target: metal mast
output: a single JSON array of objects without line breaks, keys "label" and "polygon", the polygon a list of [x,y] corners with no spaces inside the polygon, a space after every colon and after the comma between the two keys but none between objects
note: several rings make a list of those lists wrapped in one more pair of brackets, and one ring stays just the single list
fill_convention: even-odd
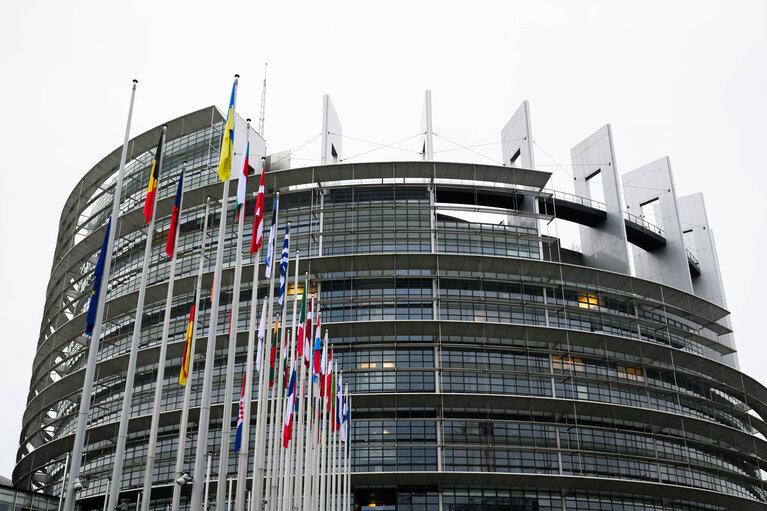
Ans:
[{"label": "metal mast", "polygon": [[261,100],[259,121],[258,130],[259,135],[263,138],[264,136],[265,104],[266,84],[266,71],[267,65],[265,62],[265,68]]}]

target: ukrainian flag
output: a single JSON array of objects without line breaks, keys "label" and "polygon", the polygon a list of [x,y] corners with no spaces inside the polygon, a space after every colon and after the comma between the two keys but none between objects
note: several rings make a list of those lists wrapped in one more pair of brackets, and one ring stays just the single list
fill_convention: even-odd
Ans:
[{"label": "ukrainian flag", "polygon": [[237,82],[235,79],[232,89],[228,111],[226,124],[224,130],[220,155],[220,159],[218,169],[218,174],[222,181],[226,181],[230,179],[234,141],[234,128],[235,106],[235,94]]}]

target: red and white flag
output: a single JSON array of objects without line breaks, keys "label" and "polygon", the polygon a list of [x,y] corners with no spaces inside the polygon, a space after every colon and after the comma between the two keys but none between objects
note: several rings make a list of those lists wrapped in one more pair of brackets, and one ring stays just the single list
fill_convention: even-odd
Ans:
[{"label": "red and white flag", "polygon": [[258,251],[262,245],[264,225],[264,205],[265,183],[265,163],[262,169],[262,172],[257,197],[255,211],[255,215],[250,252],[252,254]]},{"label": "red and white flag", "polygon": [[249,142],[248,141],[243,149],[243,156],[242,163],[238,179],[238,186],[236,200],[236,206],[235,210],[238,219],[239,218],[240,212],[244,207],[246,202],[246,193],[248,174],[249,160],[248,162],[249,152]]}]

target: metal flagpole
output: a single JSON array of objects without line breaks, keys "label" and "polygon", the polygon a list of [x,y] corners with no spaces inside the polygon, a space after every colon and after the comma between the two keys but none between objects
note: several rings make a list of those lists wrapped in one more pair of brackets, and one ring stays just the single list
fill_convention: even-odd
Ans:
[{"label": "metal flagpole", "polygon": [[228,494],[226,510],[231,511],[232,490],[232,486],[233,478],[229,476],[228,481]]},{"label": "metal flagpole", "polygon": [[207,464],[205,482],[204,494],[203,511],[209,509],[209,491],[212,469],[212,463],[213,453],[208,451],[207,456]]},{"label": "metal flagpole", "polygon": [[[292,505],[291,482],[292,471],[294,467],[292,463],[295,441],[288,443],[288,448],[282,448],[285,453],[285,462],[283,466],[283,475],[281,483],[282,488],[281,493],[282,511],[289,511]],[[297,318],[298,294],[298,289],[299,283],[298,274],[300,258],[300,251],[296,248],[295,266],[293,284],[293,322],[291,336],[291,343],[288,355],[288,362],[289,364],[296,360]],[[291,427],[295,432],[295,422],[296,418],[294,413]],[[294,400],[297,395],[298,385],[294,389]],[[284,415],[288,415],[286,409]],[[286,288],[286,296],[288,290]],[[302,363],[302,361],[297,362]]]},{"label": "metal flagpole", "polygon": [[[261,366],[262,370],[260,375],[257,426],[257,435],[255,444],[254,467],[254,482],[251,505],[254,511],[261,511],[264,493],[265,462],[264,458],[266,451],[266,423],[268,408],[268,371],[266,363],[270,349],[265,346],[263,352],[264,360]],[[267,327],[264,343],[271,343],[273,324],[273,307],[275,268],[276,240],[276,228],[279,218],[279,191],[275,191],[274,223],[275,227],[275,236],[273,240],[270,232],[270,243],[274,243],[271,254],[267,251],[267,258],[271,257],[268,293],[267,304],[268,302]]]},{"label": "metal flagpole", "polygon": [[[237,231],[236,256],[230,323],[228,354],[227,359],[221,441],[219,460],[218,483],[216,499],[216,510],[222,510],[226,489],[225,485],[228,469],[229,450],[231,430],[231,422],[233,407],[232,396],[234,376],[235,358],[237,340],[242,264],[242,242],[244,226],[245,212],[243,204],[239,215]],[[246,132],[246,152],[248,146],[250,127],[250,120],[248,118]],[[242,154],[242,165],[246,165],[248,154]],[[238,179],[242,179],[244,175],[240,174]]]},{"label": "metal flagpole", "polygon": [[[319,495],[320,499],[319,511],[326,511],[326,501],[327,457],[327,441],[329,437],[327,434],[327,408],[322,398],[320,401],[320,405],[322,412],[321,426],[322,425],[320,448],[320,491]],[[325,332],[323,355],[327,354],[328,337],[327,328]],[[325,366],[324,370],[327,373],[327,360],[323,360]],[[320,385],[322,385],[322,381],[320,378]],[[328,374],[325,374],[325,378],[327,378]]]},{"label": "metal flagpole", "polygon": [[[282,322],[277,342],[276,367],[277,375],[274,390],[274,406],[272,412],[272,443],[270,451],[272,458],[272,469],[270,475],[270,485],[267,489],[268,509],[276,511],[278,503],[278,489],[280,464],[282,460],[281,445],[281,422],[284,409],[284,401],[282,397],[284,386],[284,371],[282,367],[283,352],[286,348],[284,340],[287,321],[284,311],[287,297],[289,262],[288,256],[288,266],[285,271],[285,289],[281,308]],[[286,229],[289,233],[290,224],[288,221]]]},{"label": "metal flagpole", "polygon": [[[329,510],[334,511],[335,509],[335,497],[337,489],[336,486],[336,477],[337,469],[336,462],[337,440],[337,433],[335,423],[335,413],[331,413],[331,417],[330,419],[332,426],[332,440],[330,444],[331,457],[330,470],[330,495]],[[335,410],[335,402],[331,406],[331,410]]]},{"label": "metal flagpole", "polygon": [[[320,451],[321,420],[319,396],[319,390],[320,380],[319,375],[314,382],[314,373],[312,373],[312,381],[313,393],[310,413],[313,426],[311,431],[312,435],[310,441],[312,444],[312,462],[311,468],[312,474],[310,495],[311,493],[311,505],[313,510],[317,510],[319,499]],[[315,337],[321,336],[321,326],[320,319],[321,313],[318,299],[317,315],[318,314],[315,330]],[[321,291],[318,291],[318,297],[321,296]],[[314,414],[316,408],[318,413]],[[314,353],[311,358],[314,359]],[[321,363],[317,365],[321,366]]]},{"label": "metal flagpole", "polygon": [[[310,508],[311,498],[310,486],[312,473],[311,467],[313,466],[312,461],[313,445],[311,441],[313,437],[311,432],[313,428],[312,412],[313,386],[312,373],[307,373],[307,392],[305,410],[305,415],[306,427],[304,433],[305,443],[304,460],[304,465],[303,496],[304,500],[303,509],[306,510]],[[311,348],[313,351],[314,343],[314,336],[312,330],[313,326],[313,322],[309,321],[309,338],[312,339]],[[313,354],[308,354],[309,358],[313,360]],[[311,298],[313,304],[314,298]]]},{"label": "metal flagpole", "polygon": [[[246,355],[246,363],[243,378],[246,379],[244,400],[241,448],[238,454],[238,472],[235,501],[235,511],[246,511],[245,503],[250,445],[250,424],[252,389],[255,374],[254,367],[254,348],[256,332],[257,307],[258,299],[258,280],[259,260],[261,252],[261,246],[255,253],[253,268],[251,305],[248,332],[248,343]],[[265,169],[265,158],[262,157],[262,173]],[[263,216],[263,203],[261,207]],[[258,217],[253,221],[258,222]]]},{"label": "metal flagpole", "polygon": [[108,498],[109,494],[109,490],[111,482],[111,481],[108,477],[106,487],[104,500],[103,505],[103,511],[107,511]]},{"label": "metal flagpole", "polygon": [[62,475],[60,496],[57,511],[61,511],[61,509],[65,492],[66,487],[66,483],[67,471],[68,470],[70,453],[68,451],[66,454],[63,474]]},{"label": "metal flagpole", "polygon": [[348,428],[345,424],[346,395],[344,393],[344,388],[342,384],[339,389],[341,396],[341,408],[340,412],[341,416],[341,428],[340,433],[341,447],[341,476],[340,483],[341,487],[339,511],[344,511],[348,489],[346,486],[345,470],[346,472],[346,454],[347,440],[346,436]]},{"label": "metal flagpole", "polygon": [[[166,302],[158,365],[158,370],[152,410],[149,444],[145,468],[143,492],[142,511],[149,511],[149,505],[151,501],[152,477],[156,450],[162,392],[164,387],[164,376],[167,353],[167,348],[172,305],[177,257],[177,248],[180,230],[180,217],[177,223],[170,265]],[[179,202],[179,217],[183,204],[183,182]],[[181,176],[186,170],[187,162],[183,161]]]},{"label": "metal flagpole", "polygon": [[[202,277],[204,266],[205,252],[211,197],[207,196],[206,202],[197,275],[194,306],[195,312],[193,319],[190,352],[189,369],[183,397],[181,417],[180,419],[176,461],[174,477],[180,477],[184,468],[184,461],[186,449],[186,441],[191,392],[191,388],[193,384],[195,347],[197,334]],[[171,511],[179,511],[181,491],[181,486],[177,483],[173,485],[173,490]]]},{"label": "metal flagpole", "polygon": [[[340,480],[339,476],[341,463],[341,459],[339,451],[340,437],[339,429],[341,424],[337,420],[340,411],[339,402],[339,397],[343,393],[338,391],[342,386],[342,374],[339,368],[334,368],[334,372],[338,373],[337,376],[334,386],[333,384],[334,391],[332,407],[333,412],[331,420],[333,421],[333,455],[332,474],[331,497],[331,510],[336,511],[338,506],[340,489]],[[339,365],[340,356],[334,363],[334,365]]]},{"label": "metal flagpole", "polygon": [[352,399],[348,392],[348,383],[347,386],[346,392],[348,399],[348,410],[347,433],[346,462],[346,473],[345,475],[347,491],[346,509],[343,511],[349,511],[351,505],[352,489],[350,485],[351,455],[351,426],[352,404]]},{"label": "metal flagpole", "polygon": [[[271,482],[271,477],[273,466],[273,462],[272,449],[274,441],[273,436],[274,429],[278,427],[274,418],[275,408],[277,405],[277,391],[279,386],[272,380],[272,388],[267,391],[271,390],[271,397],[268,399],[269,409],[267,413],[270,430],[268,436],[265,431],[264,442],[264,452],[266,456],[265,486],[264,491],[264,498],[265,510],[270,510]],[[279,349],[279,335],[278,328],[271,334],[276,337],[274,341],[275,347],[275,371],[279,373],[279,355],[276,354]],[[281,317],[281,313],[278,313],[276,326],[279,327],[279,322]]]},{"label": "metal flagpole", "polygon": [[[271,433],[272,440],[269,449],[269,460],[272,466],[267,465],[267,475],[270,483],[266,489],[267,510],[275,511],[277,503],[278,479],[279,471],[281,436],[281,425],[283,406],[282,394],[284,383],[281,364],[283,357],[285,330],[287,321],[284,312],[287,293],[289,264],[289,256],[287,260],[288,265],[285,270],[284,291],[280,314],[282,320],[276,342],[275,368],[276,372],[275,384],[273,388],[273,399],[270,424],[272,424]],[[286,233],[289,233],[290,222],[286,226]],[[276,239],[275,241],[275,256],[276,254]],[[280,266],[283,260],[280,256]],[[282,284],[282,272],[280,275]]]},{"label": "metal flagpole", "polygon": [[119,208],[125,169],[132,116],[137,80],[133,80],[130,103],[119,169],[114,193],[111,220],[111,226],[108,237],[102,284],[99,291],[96,316],[93,331],[90,342],[87,363],[84,378],[81,399],[73,448],[71,465],[65,494],[64,511],[74,511],[75,505],[75,493],[74,484],[80,473],[87,424],[101,332],[115,235],[119,213]]},{"label": "metal flagpole", "polygon": [[[213,280],[214,286],[210,316],[203,382],[202,399],[200,408],[194,472],[194,481],[200,481],[203,476],[203,460],[208,441],[213,372],[215,360],[215,347],[219,313],[220,293],[222,282],[221,278],[227,219],[227,210],[229,195],[230,178],[223,182],[223,190],[216,257],[216,263]],[[193,484],[190,508],[191,511],[201,511],[202,489],[199,484]],[[237,87],[239,75],[235,75],[234,96],[233,101],[236,106]],[[232,108],[232,116],[236,110]],[[230,396],[224,399],[230,400]],[[222,467],[218,467],[220,472]],[[224,472],[227,467],[223,467]]]},{"label": "metal flagpole", "polygon": [[[110,489],[109,500],[109,509],[113,509],[117,506],[119,494],[121,487],[125,453],[135,376],[143,316],[146,291],[149,273],[149,264],[151,257],[152,241],[156,216],[156,202],[159,183],[155,183],[155,190],[151,197],[152,205],[151,219],[147,230],[135,318],[123,399],[111,478],[113,483]],[[157,148],[161,155],[155,155],[158,177],[162,168],[163,152],[167,130],[167,126],[163,126],[160,143]],[[154,176],[150,174],[150,183]],[[154,166],[151,173],[154,174]]]},{"label": "metal flagpole", "polygon": [[[297,433],[296,446],[295,464],[294,475],[295,473],[293,507],[294,511],[298,511],[301,501],[303,489],[302,483],[304,459],[304,437],[303,433],[304,421],[303,415],[305,410],[304,399],[305,375],[306,374],[304,360],[299,359],[297,366],[300,372],[299,378],[300,382],[297,388],[296,395],[298,402],[298,409],[296,419],[297,425],[295,429]],[[308,275],[308,271],[305,276],[303,292],[304,296],[308,294],[309,290]],[[307,334],[305,329],[305,325],[302,325],[302,335],[304,338]],[[297,339],[296,342],[303,345],[304,339]]]}]

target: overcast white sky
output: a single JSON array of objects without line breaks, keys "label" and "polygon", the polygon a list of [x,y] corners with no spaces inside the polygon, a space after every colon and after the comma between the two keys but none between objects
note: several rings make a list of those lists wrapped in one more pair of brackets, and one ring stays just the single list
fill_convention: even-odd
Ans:
[{"label": "overcast white sky", "polygon": [[[703,191],[715,234],[743,370],[765,383],[763,336],[765,272],[765,145],[767,130],[767,1],[691,2],[447,2],[244,2],[227,4],[190,0],[161,2],[3,2],[0,6],[0,95],[3,104],[0,143],[6,159],[2,171],[0,275],[1,297],[0,474],[11,477],[62,205],[81,176],[122,141],[132,78],[139,79],[132,136],[178,116],[213,103],[225,109],[234,72],[241,75],[237,112],[258,119],[264,61],[269,63],[265,136],[269,152],[298,148],[320,133],[322,93],[330,93],[347,136],[386,144],[418,134],[423,90],[432,89],[437,159],[489,163],[501,160],[500,130],[522,100],[530,100],[537,168],[553,172],[556,187],[570,190],[571,178],[557,163],[568,164],[570,148],[607,122],[613,127],[620,174],[663,156],[671,156],[678,195]],[[345,139],[343,156],[352,161],[418,158],[411,151],[388,149],[350,158],[377,146]],[[310,164],[320,156],[317,141],[299,150],[293,163]],[[470,151],[438,152],[455,148],[447,139],[465,146],[489,144]],[[400,146],[416,152],[416,141]]]}]

